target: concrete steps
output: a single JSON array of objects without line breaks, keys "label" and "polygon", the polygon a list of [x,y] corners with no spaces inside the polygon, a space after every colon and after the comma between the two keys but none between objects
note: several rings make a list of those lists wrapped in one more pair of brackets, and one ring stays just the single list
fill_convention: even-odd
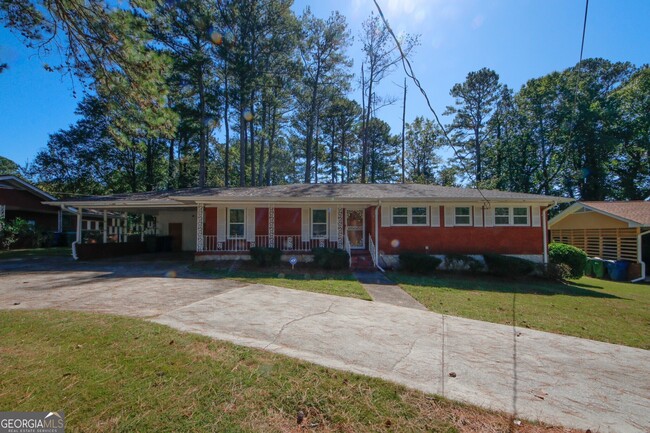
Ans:
[{"label": "concrete steps", "polygon": [[368,250],[352,250],[351,261],[352,262],[351,269],[355,271],[370,271],[375,270],[375,266],[373,265],[372,258]]}]

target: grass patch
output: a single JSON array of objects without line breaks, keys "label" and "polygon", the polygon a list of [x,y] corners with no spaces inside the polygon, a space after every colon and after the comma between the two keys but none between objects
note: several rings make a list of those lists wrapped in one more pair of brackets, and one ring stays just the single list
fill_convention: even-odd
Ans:
[{"label": "grass patch", "polygon": [[389,276],[422,304],[435,312],[508,325],[515,323],[519,326],[646,349],[650,349],[650,286],[602,280],[585,277],[565,283],[559,283],[536,279],[507,280],[489,276],[467,276],[444,274],[433,277],[424,277],[393,273]]},{"label": "grass patch", "polygon": [[[514,427],[506,414],[487,411],[421,393],[384,381],[326,368],[263,351],[233,345],[136,319],[94,314],[42,310],[38,311],[0,311],[0,407],[4,410],[26,411],[63,410],[66,416],[66,432],[139,431],[195,432],[199,431],[264,432],[312,431],[317,432],[375,432],[379,431],[432,432],[506,431],[533,432],[558,432],[570,430],[523,423],[523,427]],[[301,427],[297,427],[296,414],[301,411],[306,415]]]},{"label": "grass patch", "polygon": [[260,268],[249,262],[238,262],[220,263],[201,263],[192,265],[192,269],[208,273],[214,276],[252,283],[272,285],[282,287],[313,292],[354,298],[366,300],[372,299],[352,274],[348,271],[331,271],[323,270],[310,264],[300,264],[296,269],[292,269],[290,265],[283,265],[264,268]]},{"label": "grass patch", "polygon": [[12,258],[25,258],[42,257],[63,256],[67,256],[71,257],[72,253],[70,247],[53,247],[49,248],[37,248],[27,249],[5,250],[0,250],[0,260]]}]

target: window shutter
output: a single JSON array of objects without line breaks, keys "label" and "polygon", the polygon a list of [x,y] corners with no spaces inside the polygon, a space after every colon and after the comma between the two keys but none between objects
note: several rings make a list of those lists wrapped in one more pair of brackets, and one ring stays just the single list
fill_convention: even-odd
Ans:
[{"label": "window shutter", "polygon": [[335,207],[328,209],[329,227],[328,229],[329,233],[329,241],[338,241],[338,209]]},{"label": "window shutter", "polygon": [[381,205],[381,227],[390,227],[391,225],[391,210],[390,206],[385,205]]},{"label": "window shutter", "polygon": [[445,223],[445,227],[453,227],[455,222],[455,208],[451,206],[444,206]]},{"label": "window shutter", "polygon": [[541,217],[540,212],[541,214],[540,207],[538,206],[532,206],[531,211],[531,216],[532,226],[535,227],[540,227],[541,225]]},{"label": "window shutter", "polygon": [[245,234],[247,242],[255,242],[255,225],[256,219],[255,210],[254,206],[253,208],[246,208],[245,213]]},{"label": "window shutter", "polygon": [[301,225],[301,233],[302,241],[305,242],[310,240],[311,227],[310,208],[302,208]]},{"label": "window shutter", "polygon": [[494,207],[489,207],[485,209],[485,219],[484,226],[487,227],[493,227],[494,225]]},{"label": "window shutter", "polygon": [[227,209],[224,207],[217,207],[217,242],[223,242],[226,240],[227,222],[227,218],[226,213]]},{"label": "window shutter", "polygon": [[474,218],[474,226],[477,227],[482,227],[483,225],[483,210],[481,206],[473,206]]},{"label": "window shutter", "polygon": [[433,227],[440,227],[440,206],[431,206],[430,213],[430,226]]}]

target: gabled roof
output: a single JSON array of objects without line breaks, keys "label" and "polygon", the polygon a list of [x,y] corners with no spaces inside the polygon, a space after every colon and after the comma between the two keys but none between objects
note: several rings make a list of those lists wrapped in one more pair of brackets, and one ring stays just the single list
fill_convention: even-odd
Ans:
[{"label": "gabled roof", "polygon": [[0,188],[4,188],[24,190],[29,192],[39,197],[43,200],[56,200],[56,198],[48,193],[40,189],[28,182],[14,175],[0,175]]},{"label": "gabled roof", "polygon": [[646,201],[586,201],[584,202],[577,202],[550,220],[548,225],[553,225],[567,216],[572,214],[581,209],[585,209],[601,213],[625,222],[632,227],[650,227],[650,202]]},{"label": "gabled roof", "polygon": [[478,201],[482,202],[486,199],[495,202],[531,202],[543,204],[551,204],[555,202],[570,202],[570,199],[540,195],[492,190],[479,190],[472,188],[462,188],[417,184],[293,184],[262,187],[198,188],[152,192],[83,197],[57,202],[75,206],[117,206],[121,205],[170,206],[185,204],[229,202],[291,202],[312,201],[343,202],[366,201],[376,202],[381,200],[390,201]]}]

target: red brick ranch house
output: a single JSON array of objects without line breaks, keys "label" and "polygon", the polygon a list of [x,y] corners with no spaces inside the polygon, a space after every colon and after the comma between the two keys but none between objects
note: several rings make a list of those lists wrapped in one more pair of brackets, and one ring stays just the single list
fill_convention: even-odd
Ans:
[{"label": "red brick ranch house", "polygon": [[[566,202],[570,199],[530,194],[413,184],[294,184],[267,187],[215,188],[198,188],[170,191],[88,197],[51,203],[104,212],[104,222],[100,229],[103,242],[131,240],[144,240],[147,235],[168,237],[172,250],[195,251],[195,260],[228,260],[249,258],[249,248],[256,246],[281,248],[284,260],[294,255],[300,260],[307,260],[313,247],[329,247],[345,249],[353,255],[368,255],[375,266],[393,266],[401,252],[417,252],[441,255],[452,253],[470,254],[495,253],[517,256],[538,262],[546,262],[547,230],[547,210],[559,202]],[[82,213],[78,213],[77,243],[84,243]],[[106,212],[118,212],[131,216],[118,220],[106,217]]]}]

